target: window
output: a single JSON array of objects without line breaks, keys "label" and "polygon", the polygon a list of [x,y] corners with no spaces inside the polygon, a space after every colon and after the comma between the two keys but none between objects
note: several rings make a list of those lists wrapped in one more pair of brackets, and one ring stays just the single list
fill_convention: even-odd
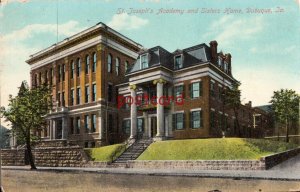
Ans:
[{"label": "window", "polygon": [[143,126],[144,122],[144,119],[142,118],[138,118],[137,121],[137,129],[138,133],[143,133],[144,129],[143,131],[144,128],[144,124]]},{"label": "window", "polygon": [[74,78],[74,74],[75,70],[74,62],[72,59],[71,63],[70,68],[71,66],[71,69],[70,72],[71,70],[70,77],[72,80]]},{"label": "window", "polygon": [[81,60],[79,57],[77,60],[77,72],[76,70],[77,74],[77,78],[78,77],[80,76],[81,68]]},{"label": "window", "polygon": [[34,83],[36,87],[38,84],[38,75],[36,73],[34,76]]},{"label": "window", "polygon": [[39,85],[43,84],[42,83],[42,73],[40,71],[39,76]]},{"label": "window", "polygon": [[125,74],[127,71],[129,66],[128,65],[128,61],[125,61]]},{"label": "window", "polygon": [[62,81],[65,81],[65,64],[63,64],[62,67]]},{"label": "window", "polygon": [[74,89],[71,89],[70,94],[70,105],[74,105]]},{"label": "window", "polygon": [[62,105],[64,108],[65,104],[65,92],[62,92]]},{"label": "window", "polygon": [[92,84],[92,101],[96,101],[96,84]]},{"label": "window", "polygon": [[228,70],[228,63],[226,62],[224,62],[224,70],[227,74]]},{"label": "window", "polygon": [[108,61],[107,65],[108,69],[108,73],[109,71],[111,74],[112,70],[112,58],[111,54],[108,54],[107,63]]},{"label": "window", "polygon": [[179,56],[175,56],[175,69],[181,69],[183,67],[182,62],[182,55],[177,55]]},{"label": "window", "polygon": [[85,128],[85,132],[88,133],[90,132],[89,121],[89,116],[87,115],[85,115],[84,120]]},{"label": "window", "polygon": [[45,78],[45,83],[47,86],[48,82],[48,71],[46,69],[45,73],[44,78],[45,76],[44,80]]},{"label": "window", "polygon": [[219,113],[219,117],[218,124],[219,129],[222,129],[223,124],[224,126],[223,119],[223,114],[221,113]]},{"label": "window", "polygon": [[141,56],[141,69],[142,69],[148,68],[148,54],[145,54]]},{"label": "window", "polygon": [[108,131],[110,131],[110,133],[113,129],[113,122],[114,122],[112,114],[109,114],[108,117]]},{"label": "window", "polygon": [[62,74],[62,67],[60,64],[58,67],[58,82],[62,81],[61,80]]},{"label": "window", "polygon": [[96,114],[92,114],[92,118],[91,127],[91,132],[95,132],[96,130],[96,122],[97,118],[96,120]]},{"label": "window", "polygon": [[85,103],[88,103],[89,101],[90,94],[90,90],[89,86],[85,86]]},{"label": "window", "polygon": [[80,132],[81,126],[81,122],[80,117],[77,117],[76,120],[76,134],[79,134]]},{"label": "window", "polygon": [[85,60],[86,64],[85,69],[85,73],[88,74],[90,69],[90,58],[88,54],[86,57],[86,62]]},{"label": "window", "polygon": [[192,83],[191,86],[191,98],[197,98],[201,96],[203,94],[201,93],[202,87],[202,82],[194,82],[196,83]]},{"label": "window", "polygon": [[219,86],[218,88],[218,92],[219,96],[218,94],[220,100],[223,100],[224,96],[224,92],[223,88]]},{"label": "window", "polygon": [[184,95],[184,85],[178,85],[180,86],[175,86],[174,89],[174,94],[175,100],[176,98],[179,103],[179,99],[180,100],[182,99],[177,97],[182,96],[183,99]]},{"label": "window", "polygon": [[96,72],[97,61],[97,57],[96,53],[93,53],[93,59],[92,72]]},{"label": "window", "polygon": [[70,133],[73,134],[74,134],[74,129],[75,131],[74,124],[74,118],[71,117],[70,120]]},{"label": "window", "polygon": [[76,92],[77,96],[76,101],[77,99],[76,104],[80,104],[81,96],[81,89],[79,88],[77,88],[77,94]]},{"label": "window", "polygon": [[184,113],[178,113],[174,114],[174,119],[173,117],[175,125],[174,126],[176,130],[180,130],[184,129]]},{"label": "window", "polygon": [[221,57],[219,57],[218,60],[218,66],[221,67],[222,67],[223,62]]},{"label": "window", "polygon": [[113,101],[113,86],[110,84],[108,84],[108,101],[111,102]]},{"label": "window", "polygon": [[129,135],[130,133],[130,128],[131,124],[130,126],[131,122],[130,120],[123,120],[122,124],[123,126],[123,133]]},{"label": "window", "polygon": [[50,72],[50,78],[49,76],[50,81],[50,85],[52,85],[53,81],[53,75],[54,77],[53,73],[53,69],[51,67]]},{"label": "window", "polygon": [[120,59],[118,58],[116,58],[116,65],[115,63],[116,69],[116,74],[119,75],[119,69],[120,65],[119,67]]},{"label": "window", "polygon": [[210,82],[210,94],[213,98],[215,95],[215,82],[211,81]]},{"label": "window", "polygon": [[215,111],[211,111],[210,114],[210,126],[211,128],[215,128]]},{"label": "window", "polygon": [[59,92],[57,95],[57,107],[60,107],[61,105],[61,96]]},{"label": "window", "polygon": [[191,122],[190,127],[194,129],[196,128],[200,128],[203,127],[202,118],[202,112],[201,110],[199,111],[193,111],[191,112],[190,121]]}]

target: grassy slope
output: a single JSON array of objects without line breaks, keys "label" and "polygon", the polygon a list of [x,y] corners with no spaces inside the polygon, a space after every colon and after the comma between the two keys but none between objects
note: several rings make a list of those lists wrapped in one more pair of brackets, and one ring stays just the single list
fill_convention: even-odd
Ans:
[{"label": "grassy slope", "polygon": [[[110,162],[112,160],[112,156],[118,157],[123,153],[125,149],[125,145],[123,144],[114,144],[116,145],[104,146],[106,147],[93,148],[85,149],[85,151],[87,154],[91,159],[91,160],[96,161]],[[115,154],[117,155],[114,155]]]},{"label": "grassy slope", "polygon": [[246,159],[258,159],[262,156],[274,153],[281,152],[285,150],[297,147],[296,145],[273,141],[258,139],[227,138],[222,138],[218,139],[202,139],[184,140],[180,140],[166,141],[156,142],[149,146],[147,150],[137,159],[140,160],[223,160]]}]

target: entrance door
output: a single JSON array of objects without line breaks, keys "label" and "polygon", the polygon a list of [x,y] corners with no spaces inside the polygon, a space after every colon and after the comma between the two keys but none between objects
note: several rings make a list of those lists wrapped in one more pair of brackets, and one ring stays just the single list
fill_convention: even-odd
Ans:
[{"label": "entrance door", "polygon": [[57,123],[56,136],[57,139],[62,139],[62,120],[57,120],[56,123]]},{"label": "entrance door", "polygon": [[157,118],[155,117],[151,117],[151,137],[155,137],[157,133]]}]

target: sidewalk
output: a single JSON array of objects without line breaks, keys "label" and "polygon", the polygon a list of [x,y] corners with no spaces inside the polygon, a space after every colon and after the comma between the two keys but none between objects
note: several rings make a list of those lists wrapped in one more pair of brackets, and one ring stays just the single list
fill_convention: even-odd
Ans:
[{"label": "sidewalk", "polygon": [[[257,171],[246,171],[224,170],[183,170],[151,169],[143,169],[121,168],[84,168],[62,167],[38,167],[38,171],[55,171],[78,172],[86,172],[104,174],[119,174],[140,175],[163,176],[179,176],[196,177],[219,178],[247,179],[254,179],[277,180],[289,180],[300,181],[300,155],[286,161],[276,166],[269,170]],[[30,167],[26,166],[2,166],[2,170],[30,170]]]}]

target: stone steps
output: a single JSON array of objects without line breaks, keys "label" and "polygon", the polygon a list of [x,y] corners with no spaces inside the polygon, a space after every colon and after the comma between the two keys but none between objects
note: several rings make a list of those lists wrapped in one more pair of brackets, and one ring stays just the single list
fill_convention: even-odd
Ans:
[{"label": "stone steps", "polygon": [[126,165],[127,161],[132,160],[134,160],[138,158],[145,150],[153,141],[152,139],[141,139],[143,140],[139,140],[134,143],[117,159],[116,159],[112,165],[117,165],[126,167]]}]

